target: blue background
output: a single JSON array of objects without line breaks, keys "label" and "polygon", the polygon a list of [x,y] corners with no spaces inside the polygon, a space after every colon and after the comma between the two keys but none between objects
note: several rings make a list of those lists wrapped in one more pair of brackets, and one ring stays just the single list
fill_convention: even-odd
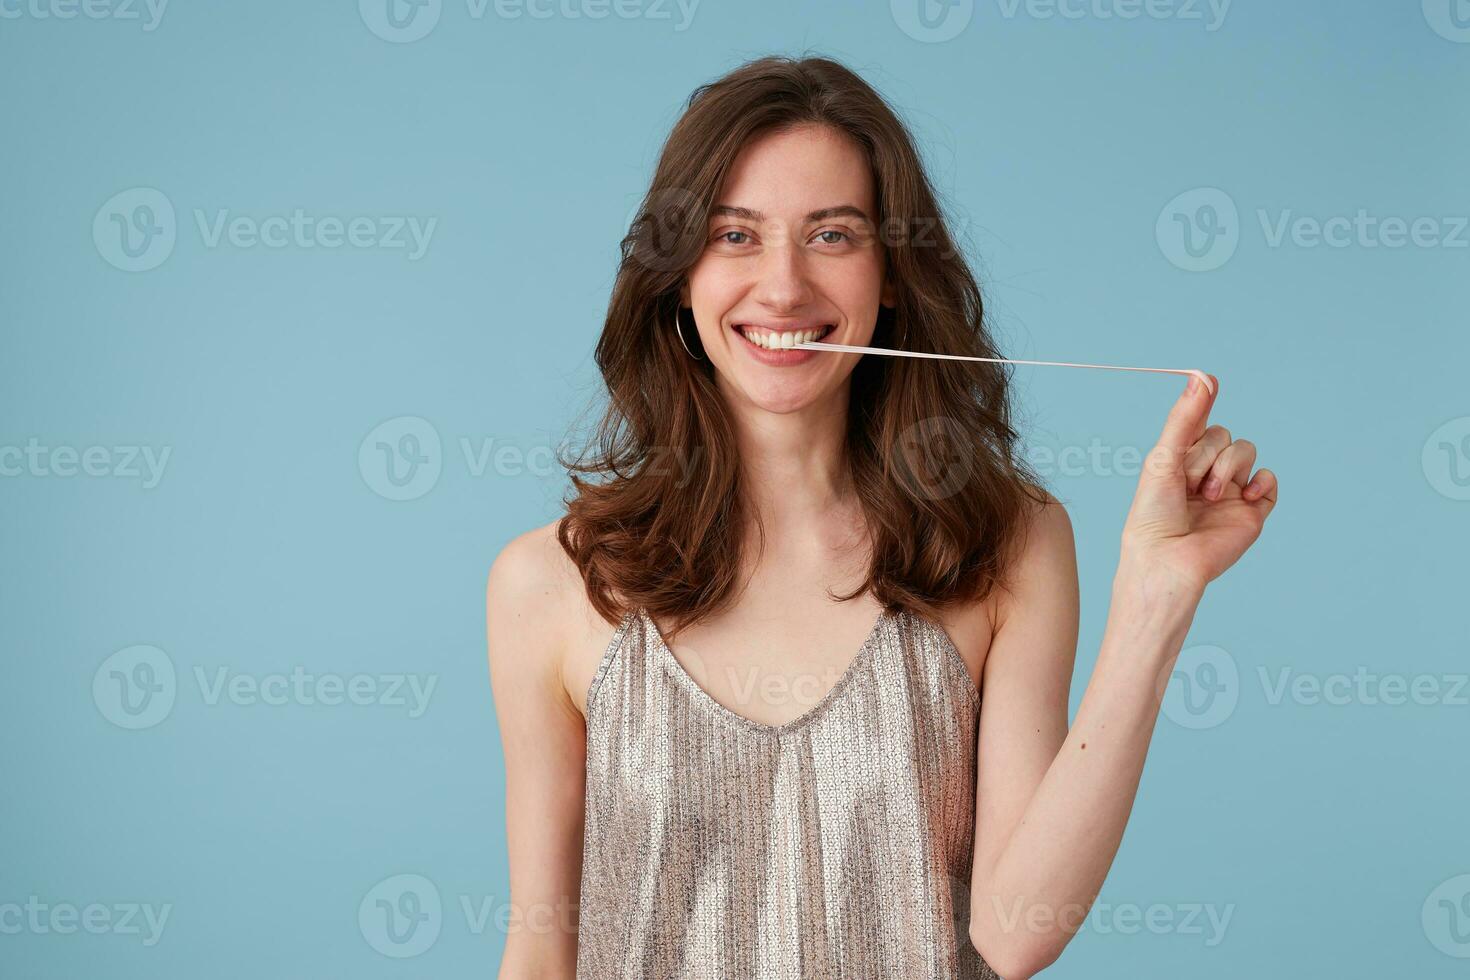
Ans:
[{"label": "blue background", "polygon": [[[422,38],[403,42],[370,3],[171,3],[156,22],[11,0],[0,19],[0,125],[5,135],[0,225],[0,485],[0,730],[5,738],[0,973],[21,978],[493,976],[505,933],[477,913],[507,905],[503,766],[484,653],[483,588],[490,561],[512,536],[556,517],[565,482],[548,455],[601,384],[591,361],[622,235],[669,128],[692,87],[762,53],[827,53],[861,72],[910,120],[981,282],[1008,356],[1206,368],[1223,381],[1214,419],[1254,442],[1285,488],[1264,538],[1207,595],[1181,655],[1127,834],[1100,905],[1049,977],[1463,976],[1470,963],[1470,866],[1465,553],[1470,545],[1470,349],[1466,187],[1470,33],[1449,20],[1447,3],[1252,2],[1121,19],[1117,0],[1089,0],[1076,18],[999,0],[956,6],[929,40],[906,2],[702,2],[692,11],[635,0],[597,20],[587,0],[513,18],[450,0],[420,10]],[[1017,368],[1027,438],[1076,526],[1084,602],[1073,710],[1092,668],[1134,474],[1180,384],[1169,376]],[[364,218],[376,247],[211,243],[195,218],[289,216],[298,208],[314,220]],[[1358,214],[1434,221],[1442,243],[1388,247],[1370,235],[1338,247],[1270,237],[1282,215],[1320,220]],[[116,929],[62,933],[18,919],[31,896],[49,905],[170,906],[160,940]],[[211,695],[218,676],[256,682],[297,670],[375,686],[364,704]],[[114,220],[145,219],[135,188],[154,188],[175,211],[175,243],[151,238],[153,269],[129,272]],[[1370,681],[1338,701],[1275,691],[1282,677],[1324,683],[1360,672],[1438,688],[1427,703],[1384,704]],[[1168,228],[1210,224],[1196,188],[1218,188],[1238,212],[1195,272]],[[443,908],[408,945],[374,925],[378,898],[396,899],[406,883]],[[150,680],[163,707],[136,730],[116,678]],[[423,255],[390,246],[395,215],[436,222]],[[394,486],[377,443],[421,457],[418,485]],[[390,675],[435,683],[423,711],[391,702]],[[170,455],[151,485],[125,447]],[[1231,916],[1222,937],[1188,913],[1194,906]],[[90,476],[67,463],[66,449],[94,459]]]}]

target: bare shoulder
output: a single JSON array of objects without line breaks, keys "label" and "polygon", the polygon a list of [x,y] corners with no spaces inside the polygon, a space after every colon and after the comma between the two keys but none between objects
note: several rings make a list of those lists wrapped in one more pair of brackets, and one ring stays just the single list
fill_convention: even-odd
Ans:
[{"label": "bare shoulder", "polygon": [[[492,668],[496,658],[520,660],[520,668],[541,671],[555,680],[570,706],[582,712],[584,705],[577,693],[583,676],[589,684],[597,662],[587,666],[589,644],[595,650],[598,637],[614,628],[605,623],[588,601],[582,577],[556,536],[560,518],[525,532],[508,541],[491,564],[486,587],[486,610]],[[525,663],[525,658],[533,658],[535,663]]]},{"label": "bare shoulder", "polygon": [[1044,492],[1044,500],[1032,505],[1023,531],[1015,537],[1007,565],[1007,587],[996,591],[993,613],[993,628],[997,633],[1007,620],[1020,609],[1062,611],[1077,604],[1077,569],[1074,533],[1070,517],[1064,505],[1049,492]]},{"label": "bare shoulder", "polygon": [[566,574],[571,565],[556,537],[557,522],[553,521],[512,538],[501,550],[492,563],[487,582],[487,602],[513,602],[539,612],[552,611],[562,598]]},{"label": "bare shoulder", "polygon": [[1044,500],[1030,504],[1025,525],[1013,538],[1005,563],[1004,580],[981,601],[957,604],[946,616],[943,624],[976,679],[980,677],[993,639],[1012,610],[1039,591],[1060,590],[1059,598],[1066,602],[1068,588],[1076,590],[1075,547],[1071,522],[1064,505],[1050,493],[1043,491]]}]

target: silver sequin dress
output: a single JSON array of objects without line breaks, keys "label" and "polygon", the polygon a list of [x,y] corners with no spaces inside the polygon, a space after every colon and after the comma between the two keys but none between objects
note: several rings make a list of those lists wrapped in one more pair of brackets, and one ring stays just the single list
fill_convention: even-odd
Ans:
[{"label": "silver sequin dress", "polygon": [[999,980],[968,939],[979,697],[964,662],[943,629],[910,612],[884,610],[847,671],[823,698],[791,722],[776,727],[749,720],[712,698],[677,661],[646,611],[635,608],[618,625],[589,687],[584,834],[576,976],[581,980],[827,980]]}]

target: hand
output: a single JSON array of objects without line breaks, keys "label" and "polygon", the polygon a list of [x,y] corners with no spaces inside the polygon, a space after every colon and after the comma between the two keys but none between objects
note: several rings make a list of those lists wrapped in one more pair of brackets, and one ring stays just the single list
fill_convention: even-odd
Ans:
[{"label": "hand", "polygon": [[1256,459],[1256,446],[1247,440],[1234,440],[1222,425],[1205,426],[1220,385],[1212,375],[1213,394],[1194,376],[1168,415],[1161,437],[1146,461],[1124,529],[1121,567],[1164,583],[1164,588],[1202,594],[1206,585],[1235,563],[1258,537],[1279,493],[1275,475],[1267,468],[1250,475]]}]

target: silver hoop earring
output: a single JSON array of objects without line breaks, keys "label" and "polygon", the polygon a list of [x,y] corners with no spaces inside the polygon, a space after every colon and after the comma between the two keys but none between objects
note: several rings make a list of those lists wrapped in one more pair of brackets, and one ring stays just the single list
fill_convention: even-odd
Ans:
[{"label": "silver hoop earring", "polygon": [[702,360],[702,357],[694,355],[683,338],[680,320],[680,307],[676,306],[674,321],[678,337],[687,354],[692,358],[696,360]]}]

